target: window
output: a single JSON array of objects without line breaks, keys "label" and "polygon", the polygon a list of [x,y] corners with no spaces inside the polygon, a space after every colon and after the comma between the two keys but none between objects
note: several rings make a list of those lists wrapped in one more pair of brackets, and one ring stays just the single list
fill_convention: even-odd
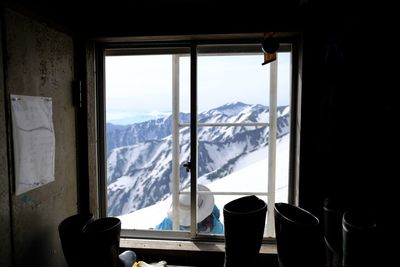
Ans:
[{"label": "window", "polygon": [[[263,57],[259,43],[233,44],[188,43],[136,45],[128,48],[104,48],[104,91],[100,113],[104,118],[104,178],[103,215],[120,217],[123,227],[135,236],[175,238],[222,237],[224,231],[208,231],[219,221],[223,227],[223,206],[231,200],[248,195],[255,195],[269,203],[264,237],[274,237],[273,206],[274,202],[288,202],[289,190],[291,118],[293,111],[290,105],[292,92],[292,58],[291,45],[282,43],[276,61],[262,67]],[[203,205],[209,201],[213,207],[203,214]],[[188,205],[186,211],[179,208],[183,202]],[[201,224],[208,220],[208,225]]]}]

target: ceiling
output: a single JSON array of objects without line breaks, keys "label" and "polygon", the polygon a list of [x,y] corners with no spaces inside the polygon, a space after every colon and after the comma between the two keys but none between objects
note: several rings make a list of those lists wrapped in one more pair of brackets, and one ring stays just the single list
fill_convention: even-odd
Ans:
[{"label": "ceiling", "polygon": [[40,18],[48,22],[57,24],[74,33],[93,37],[116,36],[174,35],[196,34],[245,33],[275,31],[299,31],[308,26],[316,24],[320,26],[321,21],[329,25],[337,23],[339,16],[352,10],[347,3],[345,10],[341,4],[337,4],[345,1],[326,1],[322,4],[315,0],[266,0],[262,1],[252,0],[232,1],[218,0],[161,0],[123,1],[119,0],[109,1],[88,1],[62,0],[58,1],[46,0],[0,0],[2,5]]}]

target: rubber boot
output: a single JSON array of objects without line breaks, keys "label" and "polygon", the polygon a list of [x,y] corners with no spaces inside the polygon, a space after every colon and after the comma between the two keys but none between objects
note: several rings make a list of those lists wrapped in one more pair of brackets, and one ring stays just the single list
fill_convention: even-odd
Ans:
[{"label": "rubber boot", "polygon": [[343,252],[342,243],[342,219],[344,211],[344,204],[339,199],[331,198],[325,198],[323,209],[324,213],[324,239],[326,247],[326,267],[342,267],[342,250]]},{"label": "rubber boot", "polygon": [[225,261],[224,266],[227,267],[246,266],[250,267],[259,265],[256,264],[264,233],[265,220],[267,209],[267,205],[264,201],[253,195],[240,198],[232,201],[226,204],[223,209],[224,219],[225,251]]},{"label": "rubber boot", "polygon": [[375,212],[364,210],[353,210],[349,211],[346,211],[343,216],[343,267],[368,267],[383,266],[378,263],[378,254],[379,248],[378,246],[376,220]]},{"label": "rubber boot", "polygon": [[106,267],[132,267],[136,260],[136,254],[130,250],[125,251],[119,255],[120,246],[119,248],[120,241],[121,223],[120,219],[113,217],[104,217],[96,220],[86,225],[83,230],[85,236],[85,240],[87,248],[87,254],[83,257],[83,261],[88,265],[85,266]]},{"label": "rubber boot", "polygon": [[64,255],[65,258],[69,267],[73,267],[84,266],[81,259],[83,258],[86,250],[84,237],[83,234],[83,227],[94,220],[93,218],[93,214],[76,214],[65,219],[60,223],[58,227],[59,235]]},{"label": "rubber boot", "polygon": [[279,265],[282,267],[297,267],[301,266],[314,267],[323,267],[325,264],[325,252],[322,231],[320,227],[318,218],[309,212],[296,206],[284,203],[276,203],[274,208],[275,226],[277,248]]},{"label": "rubber boot", "polygon": [[87,254],[85,258],[91,262],[89,266],[104,267],[119,267],[119,244],[121,227],[121,223],[120,219],[113,217],[104,217],[96,220],[86,225],[83,230],[87,240]]}]

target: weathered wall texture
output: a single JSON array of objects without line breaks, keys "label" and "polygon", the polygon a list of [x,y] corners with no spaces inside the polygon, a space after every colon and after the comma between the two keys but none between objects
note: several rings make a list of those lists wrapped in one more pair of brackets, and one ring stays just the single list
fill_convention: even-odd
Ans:
[{"label": "weathered wall texture", "polygon": [[[59,239],[57,227],[63,219],[77,212],[76,138],[75,133],[75,112],[72,102],[71,85],[74,77],[73,60],[73,41],[71,37],[63,33],[57,32],[48,26],[6,9],[4,13],[5,29],[5,67],[6,97],[0,101],[8,101],[9,94],[53,97],[53,119],[55,131],[56,146],[55,163],[55,181],[18,196],[12,190],[10,212],[12,219],[12,232],[14,244],[14,257],[16,266],[66,266]],[[3,148],[4,138],[4,133],[0,131],[1,150],[0,148],[1,173],[5,168],[3,158],[7,155]],[[0,122],[4,125],[4,116],[0,111]],[[1,193],[3,193],[5,187],[1,183]],[[8,164],[14,164],[11,159]],[[0,182],[7,179],[0,178]],[[4,98],[4,93],[0,97]],[[13,181],[14,177],[9,180]]]}]

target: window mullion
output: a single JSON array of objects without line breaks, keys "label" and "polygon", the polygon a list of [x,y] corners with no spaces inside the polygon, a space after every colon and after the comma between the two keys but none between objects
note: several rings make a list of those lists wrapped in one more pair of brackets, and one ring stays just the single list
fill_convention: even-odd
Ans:
[{"label": "window mullion", "polygon": [[179,230],[179,183],[180,179],[179,160],[179,56],[175,55],[172,55],[172,112],[173,116],[172,131],[172,175],[171,179],[172,187],[172,202],[173,208],[172,212],[173,230]]},{"label": "window mullion", "polygon": [[197,233],[197,162],[198,164],[197,147],[197,121],[198,123],[197,114],[197,45],[191,45],[190,76],[191,91],[190,98],[190,109],[191,113],[190,116],[191,124],[190,128],[191,152],[190,166],[191,196],[191,236],[192,238],[196,237]]},{"label": "window mullion", "polygon": [[275,177],[276,155],[276,141],[277,119],[277,72],[278,64],[276,59],[275,61],[271,62],[270,69],[270,88],[269,111],[269,125],[268,164],[268,202],[267,225],[267,236],[270,237],[274,235],[274,216],[275,194]]}]

